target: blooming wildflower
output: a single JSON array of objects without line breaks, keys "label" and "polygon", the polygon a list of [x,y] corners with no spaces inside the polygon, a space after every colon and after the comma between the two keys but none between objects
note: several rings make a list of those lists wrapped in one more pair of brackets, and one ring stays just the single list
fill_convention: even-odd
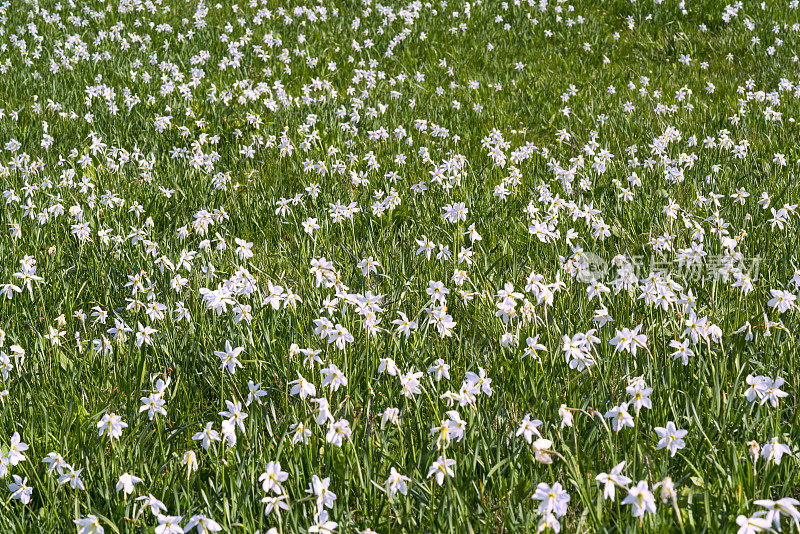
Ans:
[{"label": "blooming wildflower", "polygon": [[23,478],[17,475],[13,475],[13,479],[14,481],[8,484],[8,489],[11,493],[10,500],[18,500],[23,504],[27,504],[31,501],[33,488],[27,485],[27,478]]},{"label": "blooming wildflower", "polygon": [[611,500],[615,500],[616,488],[618,486],[623,488],[632,482],[632,480],[626,476],[622,475],[626,462],[622,461],[613,468],[610,473],[601,473],[597,475],[596,480],[599,482],[604,484],[604,498]]},{"label": "blooming wildflower", "polygon": [[674,457],[677,451],[685,447],[685,443],[682,438],[688,434],[689,431],[678,429],[672,421],[668,422],[666,427],[655,427],[655,431],[659,437],[659,441],[657,445],[657,449],[667,448],[670,453],[670,455]]},{"label": "blooming wildflower", "polygon": [[622,504],[630,504],[633,510],[632,517],[639,517],[643,516],[645,512],[656,513],[655,501],[653,494],[649,491],[647,482],[643,480],[636,485],[628,489],[628,495],[623,499]]},{"label": "blooming wildflower", "polygon": [[570,498],[569,494],[563,489],[560,483],[556,482],[551,486],[545,483],[539,483],[532,497],[535,500],[541,501],[538,508],[538,513],[542,515],[552,514],[558,517],[565,516]]},{"label": "blooming wildflower", "polygon": [[386,480],[385,485],[390,496],[395,496],[398,492],[407,495],[408,487],[408,483],[411,482],[410,478],[400,474],[394,467],[391,467],[390,474]]},{"label": "blooming wildflower", "polygon": [[98,436],[103,436],[105,433],[111,440],[120,438],[124,429],[128,427],[128,424],[124,422],[120,416],[114,413],[106,413],[96,425],[99,430]]},{"label": "blooming wildflower", "polygon": [[634,420],[627,411],[628,407],[628,403],[624,403],[613,408],[604,414],[605,418],[611,419],[611,424],[614,431],[618,432],[626,426],[633,427],[634,425]]},{"label": "blooming wildflower", "polygon": [[184,527],[184,533],[189,532],[194,529],[196,530],[197,534],[205,534],[213,532],[219,532],[223,530],[222,526],[213,519],[200,514],[192,516]]},{"label": "blooming wildflower", "polygon": [[119,478],[116,487],[116,492],[123,491],[123,495],[127,497],[129,494],[133,493],[135,484],[143,482],[141,478],[131,475],[127,473],[123,473]]},{"label": "blooming wildflower", "polygon": [[264,473],[259,476],[259,481],[262,482],[262,490],[265,492],[273,491],[279,495],[283,493],[283,491],[280,484],[288,479],[288,473],[283,471],[279,462],[269,462]]},{"label": "blooming wildflower", "polygon": [[104,528],[100,525],[99,520],[96,516],[90,514],[86,517],[77,519],[73,521],[78,527],[78,534],[104,534]]},{"label": "blooming wildflower", "polygon": [[455,460],[441,456],[436,460],[434,461],[429,470],[427,478],[434,476],[438,485],[443,485],[446,476],[449,477],[454,477],[455,473],[451,467],[457,464]]}]

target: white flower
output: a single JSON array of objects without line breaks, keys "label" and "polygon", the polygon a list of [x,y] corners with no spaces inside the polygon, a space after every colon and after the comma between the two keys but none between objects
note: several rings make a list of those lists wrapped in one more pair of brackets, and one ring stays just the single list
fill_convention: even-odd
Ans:
[{"label": "white flower", "polygon": [[95,515],[88,515],[87,517],[74,520],[73,522],[78,526],[78,534],[104,534],[104,528],[100,525],[99,520]]},{"label": "white flower", "polygon": [[158,514],[157,518],[158,524],[155,529],[155,534],[183,534],[183,528],[179,525],[183,518],[180,516],[169,516],[162,514]]},{"label": "white flower", "polygon": [[542,425],[542,421],[537,419],[531,420],[530,414],[526,414],[521,423],[516,433],[516,437],[522,435],[526,441],[530,444],[533,442],[533,435],[541,437],[541,434],[537,428]]},{"label": "white flower", "polygon": [[611,419],[611,424],[614,431],[618,432],[625,426],[633,427],[635,423],[633,418],[627,411],[628,407],[628,403],[624,403],[613,408],[604,414],[605,418]]},{"label": "white flower", "polygon": [[288,383],[292,386],[290,393],[292,395],[299,395],[302,400],[310,396],[316,396],[316,388],[313,383],[309,382],[301,375],[297,372],[298,379]]},{"label": "white flower", "polygon": [[270,461],[267,465],[265,472],[260,475],[259,480],[262,484],[262,490],[266,492],[274,491],[278,496],[284,492],[280,484],[288,479],[288,473],[283,471],[282,471],[280,462],[274,462]]},{"label": "white flower", "polygon": [[24,479],[17,475],[13,475],[14,482],[8,484],[8,489],[11,493],[10,499],[14,500],[18,500],[23,504],[28,504],[30,501],[32,496],[33,488],[27,485],[28,478],[24,478]]},{"label": "white flower", "polygon": [[338,447],[342,446],[344,440],[349,440],[352,433],[349,423],[345,418],[329,425],[329,429],[326,435],[326,441]]},{"label": "white flower", "polygon": [[641,324],[632,330],[625,328],[616,331],[616,335],[609,343],[614,346],[616,351],[629,352],[635,356],[638,347],[646,348],[647,336],[638,332],[643,328]]},{"label": "white flower", "polygon": [[202,431],[195,433],[192,437],[193,440],[198,441],[202,440],[202,445],[205,450],[208,450],[212,442],[220,440],[219,433],[213,429],[213,422],[207,422],[206,427]]},{"label": "white flower", "polygon": [[773,462],[777,465],[779,465],[784,454],[791,456],[791,451],[788,446],[779,442],[778,437],[774,437],[761,448],[761,456],[769,463]]},{"label": "white flower", "polygon": [[196,529],[197,534],[206,534],[212,532],[219,532],[223,530],[221,525],[215,521],[215,520],[204,515],[194,515],[190,519],[184,527],[184,532],[187,533],[194,529]]},{"label": "white flower", "polygon": [[242,367],[242,363],[238,360],[238,356],[244,351],[244,347],[239,347],[233,348],[230,341],[225,341],[225,349],[222,351],[215,351],[214,354],[219,357],[221,362],[220,366],[220,370],[224,370],[227,369],[231,374],[235,374],[236,367]]},{"label": "white flower", "polygon": [[774,289],[770,289],[770,292],[773,298],[768,301],[768,306],[777,309],[780,313],[784,313],[791,308],[795,307],[796,296],[788,291]]},{"label": "white flower", "polygon": [[452,468],[457,462],[453,459],[448,459],[442,455],[435,461],[433,463],[429,470],[427,478],[429,478],[435,475],[435,479],[440,486],[444,484],[445,476],[454,478],[455,474]]},{"label": "white flower", "polygon": [[656,513],[655,500],[653,494],[649,491],[647,482],[642,480],[635,486],[628,489],[628,495],[623,499],[622,503],[631,505],[633,509],[632,513],[633,517],[639,517],[643,516],[645,512]]},{"label": "white flower", "polygon": [[545,483],[539,483],[532,497],[535,500],[540,501],[538,513],[543,515],[552,514],[557,517],[561,517],[565,515],[567,511],[567,507],[570,500],[570,495],[564,490],[559,482],[556,482],[551,486]]},{"label": "white flower", "polygon": [[7,455],[9,465],[14,466],[27,458],[23,453],[25,451],[29,448],[27,444],[21,441],[20,433],[15,432],[11,438]]},{"label": "white flower", "polygon": [[677,451],[685,447],[685,443],[682,438],[689,433],[685,430],[677,429],[676,425],[670,420],[665,427],[657,427],[654,429],[660,438],[656,448],[658,449],[667,448],[673,458]]},{"label": "white flower", "polygon": [[316,475],[313,474],[311,484],[305,492],[316,496],[318,510],[321,511],[325,508],[332,508],[337,496],[329,490],[330,478],[326,478],[322,479]]},{"label": "white flower", "polygon": [[112,412],[103,415],[102,419],[96,425],[99,430],[98,435],[103,437],[103,434],[107,434],[110,439],[117,439],[121,437],[123,429],[128,427],[128,424],[124,422],[120,416]]},{"label": "white flower", "polygon": [[610,500],[614,500],[616,487],[619,486],[623,488],[633,481],[626,476],[622,475],[626,462],[622,461],[613,468],[610,473],[601,473],[596,476],[597,481],[604,484],[604,498]]},{"label": "white flower", "polygon": [[391,467],[390,474],[385,483],[386,489],[390,496],[395,496],[398,492],[406,496],[408,489],[408,484],[411,480],[409,477],[402,475],[393,467]]},{"label": "white flower", "polygon": [[125,496],[130,495],[134,490],[134,485],[143,481],[141,478],[131,475],[127,473],[123,473],[119,478],[116,487],[116,492],[123,491]]}]

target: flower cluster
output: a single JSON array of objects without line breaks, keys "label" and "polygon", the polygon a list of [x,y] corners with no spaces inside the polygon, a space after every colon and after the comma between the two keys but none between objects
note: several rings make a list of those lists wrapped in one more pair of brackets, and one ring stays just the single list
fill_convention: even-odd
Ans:
[{"label": "flower cluster", "polygon": [[793,337],[800,327],[796,123],[800,105],[798,1],[746,3],[664,1],[470,0],[323,2],[108,0],[0,2],[0,225],[0,477],[7,501],[0,514],[10,530],[52,532],[199,532],[577,531],[637,527],[656,531],[735,530],[745,534],[800,528],[796,402],[798,365]]}]

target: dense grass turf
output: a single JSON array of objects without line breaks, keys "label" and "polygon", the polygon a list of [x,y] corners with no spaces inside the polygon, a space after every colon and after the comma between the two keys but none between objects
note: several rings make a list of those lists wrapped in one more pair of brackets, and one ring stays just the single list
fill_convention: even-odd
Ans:
[{"label": "dense grass turf", "polygon": [[11,532],[312,532],[736,531],[743,533],[800,529],[797,406],[798,252],[798,2],[641,1],[557,2],[314,3],[80,0],[6,1],[0,10],[0,219],[0,390],[1,529]]}]

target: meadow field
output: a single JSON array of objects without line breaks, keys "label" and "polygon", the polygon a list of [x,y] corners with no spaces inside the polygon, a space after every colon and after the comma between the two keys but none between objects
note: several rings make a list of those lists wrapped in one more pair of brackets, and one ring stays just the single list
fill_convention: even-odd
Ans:
[{"label": "meadow field", "polygon": [[0,531],[104,533],[292,533],[739,532],[800,531],[800,422],[797,410],[800,316],[800,210],[800,5],[799,1],[565,0],[306,1],[242,0],[5,0],[0,12]]}]

